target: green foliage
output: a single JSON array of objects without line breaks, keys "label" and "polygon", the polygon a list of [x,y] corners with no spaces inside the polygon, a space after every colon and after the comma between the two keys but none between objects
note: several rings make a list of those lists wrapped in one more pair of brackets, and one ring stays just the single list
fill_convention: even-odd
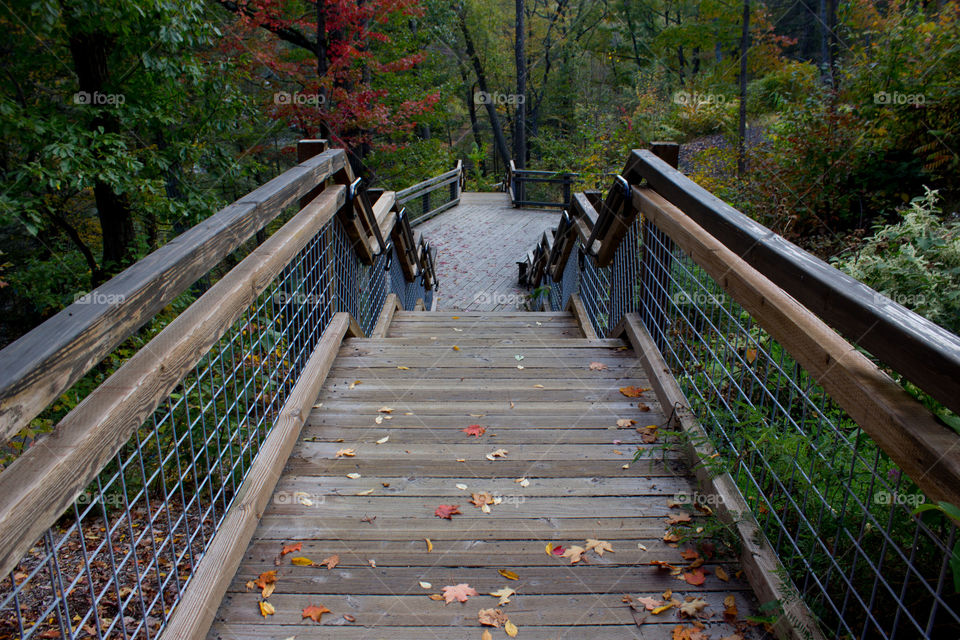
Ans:
[{"label": "green foliage", "polygon": [[894,224],[876,226],[873,235],[854,251],[835,261],[835,266],[886,296],[953,332],[960,334],[960,221],[946,221],[942,219],[937,191],[927,189],[925,195],[912,200],[910,206],[900,212],[900,220]]},{"label": "green foliage", "polygon": [[751,81],[748,86],[748,113],[755,116],[766,113],[777,112],[786,108],[802,104],[805,98],[818,90],[819,71],[813,64],[789,60],[783,62],[782,66],[761,77]]}]

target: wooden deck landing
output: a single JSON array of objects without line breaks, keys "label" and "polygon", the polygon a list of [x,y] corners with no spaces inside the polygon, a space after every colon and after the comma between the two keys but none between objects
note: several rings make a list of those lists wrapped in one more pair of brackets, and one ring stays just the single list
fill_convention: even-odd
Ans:
[{"label": "wooden deck landing", "polygon": [[[312,413],[218,613],[209,638],[248,640],[302,638],[421,640],[480,639],[485,628],[496,638],[508,638],[503,629],[481,627],[477,611],[498,606],[489,592],[509,586],[517,592],[502,609],[526,640],[670,638],[677,624],[690,625],[674,608],[656,616],[641,609],[639,626],[623,594],[657,598],[670,589],[681,602],[689,595],[707,601],[706,631],[715,639],[733,635],[735,628],[723,621],[724,598],[734,594],[741,619],[755,609],[752,591],[735,577],[736,565],[708,559],[705,584],[696,587],[648,563],[657,559],[688,568],[680,552],[689,546],[664,543],[667,516],[682,512],[667,505],[675,495],[693,491],[689,478],[676,456],[656,444],[644,444],[635,428],[616,428],[617,419],[632,418],[641,426],[666,422],[651,391],[640,398],[651,410],[643,413],[618,388],[650,385],[634,354],[619,340],[586,340],[573,317],[565,313],[459,314],[397,312],[386,339],[350,339],[343,345]],[[587,553],[578,565],[545,552],[545,545],[584,546],[587,537],[608,541],[616,553]],[[259,588],[247,589],[247,582],[275,569],[274,615],[261,616]],[[446,585],[468,584],[480,593],[463,604],[430,600]],[[470,503],[471,493],[485,491],[502,500],[487,515]],[[336,568],[292,565],[291,558],[304,557],[317,562],[339,555]],[[300,614],[309,604],[327,607],[320,626]],[[433,513],[441,505],[458,505],[461,514],[446,521]],[[487,428],[479,439],[461,430],[475,423]],[[301,542],[302,549],[279,558],[282,546]],[[632,463],[632,452],[639,447],[649,459]],[[724,583],[714,571],[721,565],[732,578]],[[491,461],[484,456],[502,448],[506,455]],[[354,449],[355,457],[335,457],[341,449]],[[498,570],[514,571],[520,579],[508,580]],[[593,361],[607,365],[602,371],[589,370]],[[707,520],[692,510],[695,527]]]}]

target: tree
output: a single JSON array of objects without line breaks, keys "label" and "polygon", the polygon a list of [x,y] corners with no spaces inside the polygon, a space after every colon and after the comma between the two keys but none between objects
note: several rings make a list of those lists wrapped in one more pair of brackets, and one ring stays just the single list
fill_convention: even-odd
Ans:
[{"label": "tree", "polygon": [[[274,93],[274,104],[269,111],[271,118],[298,129],[303,136],[329,138],[348,149],[355,169],[363,173],[362,159],[380,136],[388,143],[397,135],[413,129],[418,116],[430,110],[440,97],[437,91],[397,100],[375,79],[411,71],[424,60],[426,53],[420,52],[391,57],[379,46],[390,44],[389,25],[402,19],[412,20],[423,14],[419,0],[299,0],[292,2],[261,0],[245,2],[217,0],[221,6],[239,17],[238,30],[232,35],[239,47],[252,47],[253,64],[259,65],[282,87],[290,90]],[[258,42],[251,32],[262,29],[275,37],[276,41]]]}]

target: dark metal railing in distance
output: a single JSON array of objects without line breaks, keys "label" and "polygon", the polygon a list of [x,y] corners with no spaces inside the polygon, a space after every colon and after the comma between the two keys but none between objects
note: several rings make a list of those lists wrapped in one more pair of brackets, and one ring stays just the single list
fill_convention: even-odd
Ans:
[{"label": "dark metal railing in distance", "polygon": [[456,167],[450,171],[397,192],[396,197],[397,202],[406,208],[410,217],[410,224],[416,225],[429,219],[450,208],[459,204],[465,178],[462,161],[458,161]]},{"label": "dark metal railing in distance", "polygon": [[510,197],[512,205],[516,207],[568,208],[570,204],[573,186],[581,181],[578,173],[555,171],[521,170],[516,168],[512,159],[508,167],[505,185]]}]

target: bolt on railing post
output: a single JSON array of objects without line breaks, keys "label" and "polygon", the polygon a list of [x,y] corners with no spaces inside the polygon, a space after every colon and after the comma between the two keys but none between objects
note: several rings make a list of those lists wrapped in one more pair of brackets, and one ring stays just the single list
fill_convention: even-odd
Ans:
[{"label": "bolt on railing post", "polygon": [[[641,280],[642,284],[639,303],[641,315],[644,323],[657,345],[661,350],[665,347],[666,325],[668,296],[671,288],[671,275],[674,245],[671,239],[664,233],[646,220],[642,224],[642,263]],[[679,152],[679,144],[670,142],[652,142],[651,151],[674,168],[678,168]]]}]

